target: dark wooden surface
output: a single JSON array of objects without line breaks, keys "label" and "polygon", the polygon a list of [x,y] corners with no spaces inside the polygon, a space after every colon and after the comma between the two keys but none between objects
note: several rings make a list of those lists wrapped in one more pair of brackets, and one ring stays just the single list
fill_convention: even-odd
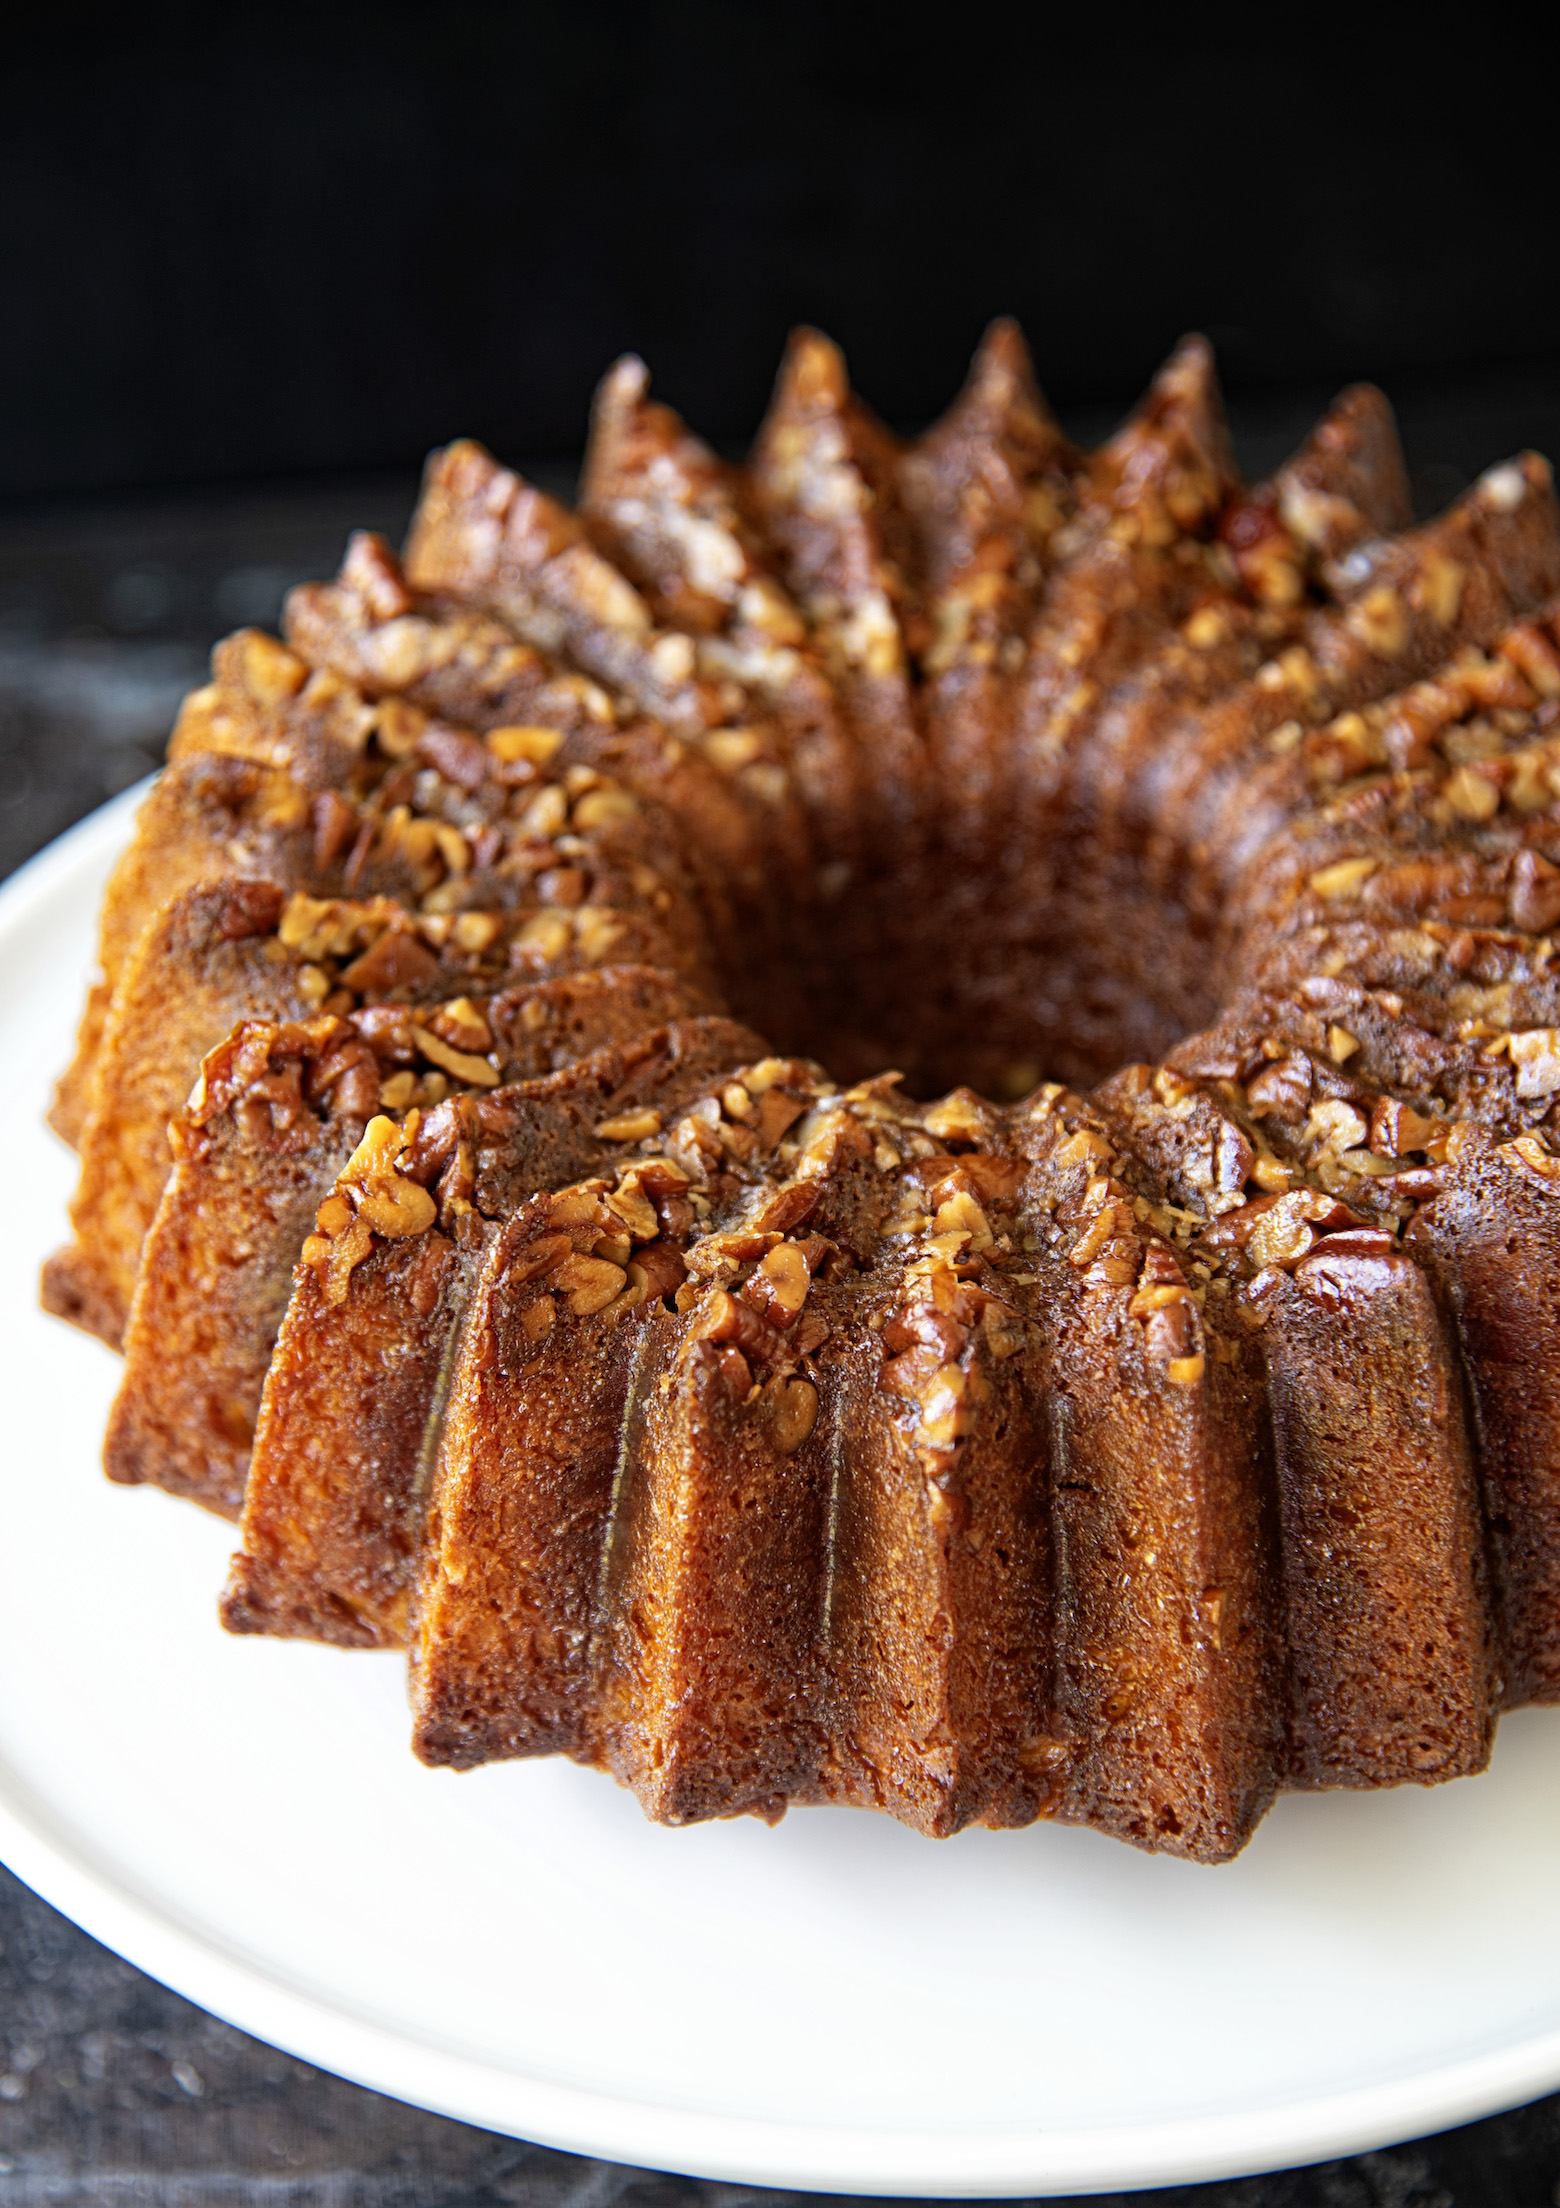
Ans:
[{"label": "dark wooden surface", "polygon": [[[600,2163],[490,2135],[371,2094],[249,2039],[113,1957],[0,1870],[0,2208],[265,2203],[267,2208],[486,2208],[524,2202],[543,2208],[652,2208],[793,2198]],[[0,875],[157,762],[178,695],[201,676],[212,637],[245,620],[273,623],[287,583],[332,569],[346,528],[359,521],[398,532],[415,486],[403,481],[0,519]],[[1546,2208],[1560,2202],[1560,2096],[1442,2136],[1307,2170],[1131,2197],[1206,2208]],[[1433,414],[1413,456],[1426,497],[1452,494],[1466,475],[1462,420],[1436,439]],[[1478,449],[1487,456],[1541,436],[1541,423],[1497,408]],[[1277,415],[1243,427],[1258,465],[1296,426]]]}]

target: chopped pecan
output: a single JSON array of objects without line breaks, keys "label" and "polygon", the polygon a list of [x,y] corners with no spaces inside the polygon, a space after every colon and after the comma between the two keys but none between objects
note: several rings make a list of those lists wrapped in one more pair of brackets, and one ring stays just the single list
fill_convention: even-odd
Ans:
[{"label": "chopped pecan", "polygon": [[636,1241],[647,1242],[656,1239],[660,1231],[660,1224],[656,1208],[645,1191],[638,1175],[631,1172],[623,1177],[618,1187],[607,1199],[608,1209],[619,1217]]},{"label": "chopped pecan", "polygon": [[589,886],[588,878],[583,869],[573,866],[547,868],[536,879],[537,894],[543,903],[552,907],[577,907],[583,903]]},{"label": "chopped pecan", "polygon": [[1527,1133],[1499,1146],[1499,1155],[1509,1163],[1552,1187],[1560,1184],[1560,1157],[1550,1151],[1541,1136]]},{"label": "chopped pecan", "polygon": [[1029,1168],[1023,1159],[986,1152],[975,1152],[962,1155],[957,1162],[957,1172],[967,1177],[982,1204],[1009,1202],[1016,1195]]},{"label": "chopped pecan", "polygon": [[991,1297],[985,1303],[981,1312],[981,1330],[986,1349],[995,1362],[1004,1362],[1023,1347],[1025,1336],[1024,1323],[1018,1314],[995,1297]]},{"label": "chopped pecan", "polygon": [[573,824],[580,833],[597,834],[622,826],[637,816],[639,811],[638,801],[628,791],[609,786],[603,786],[592,790],[576,801],[573,810]]},{"label": "chopped pecan", "polygon": [[329,867],[350,845],[358,829],[359,817],[356,807],[335,791],[323,791],[315,797],[312,804],[314,856],[316,865],[322,870]]},{"label": "chopped pecan", "polygon": [[414,1022],[411,1031],[413,1039],[422,1055],[434,1065],[471,1086],[496,1087],[500,1080],[499,1072],[488,1060],[473,1053],[453,1048],[428,1029]]},{"label": "chopped pecan", "polygon": [[771,1444],[782,1454],[792,1454],[807,1440],[817,1420],[818,1392],[812,1382],[798,1375],[777,1375],[767,1383],[756,1407],[757,1414],[765,1422]]},{"label": "chopped pecan", "polygon": [[733,1399],[739,1404],[745,1403],[752,1391],[753,1382],[751,1369],[740,1348],[734,1342],[713,1345],[716,1368]]},{"label": "chopped pecan", "polygon": [[785,1338],[744,1298],[716,1288],[709,1296],[694,1330],[695,1338],[736,1345],[747,1357],[770,1363],[783,1362],[787,1354]]},{"label": "chopped pecan", "polygon": [[810,1311],[803,1314],[794,1331],[791,1345],[794,1356],[805,1356],[818,1348],[829,1337],[831,1330],[828,1320],[818,1313]]},{"label": "chopped pecan", "polygon": [[424,984],[438,971],[438,959],[411,929],[392,927],[385,930],[372,945],[341,972],[340,983],[357,994],[377,993]]},{"label": "chopped pecan", "polygon": [[460,1129],[459,1110],[454,1100],[446,1100],[419,1117],[416,1128],[398,1162],[398,1171],[427,1187],[450,1158],[459,1139]]},{"label": "chopped pecan", "polygon": [[493,1036],[485,1010],[469,997],[463,996],[439,1005],[426,1015],[424,1023],[430,1031],[458,1052],[485,1053],[493,1048]]},{"label": "chopped pecan", "polygon": [[985,1211],[973,1195],[963,1190],[953,1189],[939,1205],[933,1219],[933,1230],[936,1235],[956,1235],[966,1238],[971,1255],[993,1247],[994,1238]]},{"label": "chopped pecan", "polygon": [[437,1306],[454,1258],[454,1245],[434,1228],[424,1235],[417,1261],[405,1287],[408,1300],[419,1317],[427,1319]]},{"label": "chopped pecan", "polygon": [[936,1351],[939,1362],[954,1361],[962,1352],[969,1341],[969,1328],[960,1318],[931,1304],[918,1302],[899,1310],[884,1326],[882,1337],[886,1350],[897,1351],[909,1349],[916,1345],[927,1346]]},{"label": "chopped pecan", "polygon": [[627,1285],[626,1269],[606,1259],[576,1254],[572,1250],[548,1276],[559,1290],[568,1294],[570,1310],[577,1316],[590,1316],[602,1310],[622,1293]]},{"label": "chopped pecan", "polygon": [[824,1192],[824,1184],[820,1178],[810,1177],[781,1187],[770,1196],[755,1215],[753,1224],[756,1231],[787,1234],[805,1222],[818,1208]]},{"label": "chopped pecan", "polygon": [[1516,1091],[1519,1099],[1526,1101],[1550,1095],[1560,1086],[1560,1031],[1552,1027],[1511,1033],[1508,1039],[1509,1056],[1516,1071]]},{"label": "chopped pecan", "polygon": [[561,1230],[588,1229],[590,1239],[613,1223],[604,1202],[612,1184],[600,1178],[573,1185],[552,1195],[549,1206],[552,1223]]},{"label": "chopped pecan", "polygon": [[1366,1229],[1328,1237],[1295,1271],[1296,1285],[1306,1294],[1330,1310],[1345,1310],[1350,1303],[1378,1292],[1391,1284],[1406,1261],[1388,1233]]},{"label": "chopped pecan", "polygon": [[321,1104],[329,1097],[333,1111],[342,1117],[370,1119],[377,1109],[380,1077],[379,1063],[372,1049],[355,1034],[350,1034],[316,1062],[306,1083],[310,1103]]},{"label": "chopped pecan", "polygon": [[1201,1240],[1212,1248],[1232,1247],[1244,1251],[1258,1270],[1293,1267],[1310,1250],[1318,1235],[1367,1226],[1365,1221],[1334,1197],[1304,1186],[1282,1194],[1260,1197],[1211,1223],[1204,1231]]},{"label": "chopped pecan", "polygon": [[1393,1159],[1424,1148],[1443,1128],[1441,1123],[1398,1099],[1383,1097],[1377,1101],[1372,1113],[1368,1138],[1371,1151]]},{"label": "chopped pecan", "polygon": [[555,757],[563,742],[560,731],[536,726],[504,726],[488,731],[485,740],[488,749],[499,762],[511,766],[523,763],[535,769],[546,766]]},{"label": "chopped pecan", "polygon": [[689,1271],[711,1277],[724,1271],[729,1274],[764,1257],[781,1238],[771,1231],[745,1228],[709,1234],[700,1238],[686,1254]]},{"label": "chopped pecan", "polygon": [[1166,1303],[1148,1313],[1145,1331],[1145,1349],[1153,1361],[1167,1364],[1196,1354],[1198,1331],[1196,1307],[1188,1294],[1183,1293],[1178,1299]]},{"label": "chopped pecan", "polygon": [[1560,923],[1560,871],[1535,851],[1523,850],[1518,853],[1513,863],[1508,901],[1511,924],[1523,930],[1542,933]]},{"label": "chopped pecan", "polygon": [[520,1250],[510,1259],[505,1276],[507,1283],[520,1284],[552,1271],[561,1265],[563,1260],[573,1254],[573,1242],[567,1234],[543,1234]]},{"label": "chopped pecan", "polygon": [[656,1300],[668,1300],[674,1297],[687,1276],[682,1253],[666,1240],[660,1239],[636,1247],[628,1267],[628,1279],[632,1285],[642,1286],[647,1297]]},{"label": "chopped pecan", "polygon": [[490,754],[480,739],[462,730],[432,721],[423,728],[416,740],[418,754],[446,780],[467,791],[477,790],[486,781],[491,770]]},{"label": "chopped pecan", "polygon": [[1292,1051],[1268,1066],[1247,1083],[1246,1093],[1253,1116],[1259,1118],[1272,1114],[1284,1119],[1299,1119],[1309,1108],[1313,1077],[1312,1061],[1304,1052]]},{"label": "chopped pecan", "polygon": [[944,1098],[925,1108],[921,1116],[927,1131],[942,1140],[968,1142],[973,1148],[987,1148],[993,1109],[968,1088],[959,1088]]},{"label": "chopped pecan", "polygon": [[453,1146],[437,1178],[436,1195],[441,1215],[447,1219],[451,1213],[468,1206],[475,1190],[475,1174],[470,1145],[464,1141],[457,1141]]},{"label": "chopped pecan", "polygon": [[398,1171],[398,1160],[406,1145],[406,1135],[389,1119],[381,1114],[372,1119],[337,1182],[338,1193],[344,1192],[355,1202],[359,1220],[389,1240],[422,1233],[433,1225],[437,1212],[434,1200],[427,1190]]},{"label": "chopped pecan", "polygon": [[764,1151],[772,1150],[790,1128],[808,1110],[808,1099],[796,1097],[780,1087],[771,1087],[758,1098],[756,1130],[759,1146]]},{"label": "chopped pecan", "polygon": [[625,1142],[647,1139],[659,1134],[663,1116],[652,1108],[644,1107],[617,1114],[598,1123],[595,1129],[597,1138],[604,1141]]},{"label": "chopped pecan", "polygon": [[800,1314],[811,1284],[811,1276],[805,1251],[796,1243],[782,1241],[768,1251],[743,1287],[743,1295],[773,1327],[780,1331],[789,1330]]}]

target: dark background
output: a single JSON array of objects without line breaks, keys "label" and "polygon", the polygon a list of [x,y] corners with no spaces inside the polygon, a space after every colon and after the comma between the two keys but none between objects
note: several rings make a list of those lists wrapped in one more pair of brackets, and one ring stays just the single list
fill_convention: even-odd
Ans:
[{"label": "dark background", "polygon": [[[1004,310],[1023,319],[1051,400],[1078,435],[1105,431],[1186,327],[1214,336],[1247,469],[1270,467],[1342,382],[1378,379],[1398,402],[1420,508],[1451,498],[1481,466],[1527,443],[1560,453],[1560,325],[1552,94],[1529,48],[1487,11],[1458,18],[1455,45],[1404,12],[1392,28],[1308,14],[1261,33],[1176,11],[1173,40],[1115,12],[810,5],[468,4],[32,11],[0,47],[0,874],[156,761],[176,702],[225,628],[274,618],[290,582],[331,568],[353,523],[400,532],[427,447],[466,432],[561,489],[577,464],[595,378],[626,347],[650,360],[660,392],[728,450],[751,436],[790,325],[812,319],[844,343],[859,387],[896,427],[916,428],[950,399],[985,321]],[[525,2202],[733,2206],[756,2196],[544,2153],[389,2104],[246,2040],[111,1958],[0,1872],[0,2203],[270,2201],[284,2208]],[[1289,2175],[1152,2197],[1206,2208],[1546,2208],[1560,2196],[1560,2099],[1426,2142]]]},{"label": "dark background", "polygon": [[1415,410],[1454,391],[1469,406],[1468,437],[1435,458],[1479,466],[1490,412],[1549,428],[1560,335],[1551,96],[1530,49],[1483,10],[1447,42],[1311,13],[1263,35],[1176,10],[1174,44],[1106,10],[951,8],[924,19],[895,7],[796,0],[783,10],[703,0],[493,5],[136,8],[89,37],[74,10],[38,11],[10,30],[0,176],[5,238],[0,267],[0,499],[413,467],[430,444],[464,431],[518,457],[578,452],[592,382],[620,349],[642,350],[666,395],[717,441],[742,443],[759,416],[787,327],[809,318],[843,342],[861,388],[894,424],[919,425],[948,400],[984,323],[999,310],[1023,319],[1052,399],[1065,410],[1125,404],[1186,327],[1212,333],[1237,402],[1290,405],[1362,375],[1383,380]]}]

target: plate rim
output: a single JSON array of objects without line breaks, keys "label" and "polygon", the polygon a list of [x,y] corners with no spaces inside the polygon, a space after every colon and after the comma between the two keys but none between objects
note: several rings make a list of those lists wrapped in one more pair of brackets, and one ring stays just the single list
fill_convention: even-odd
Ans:
[{"label": "plate rim", "polygon": [[[713,2180],[811,2191],[909,2197],[1039,2197],[1217,2181],[1328,2160],[1440,2131],[1523,2103],[1560,2085],[1560,2027],[1549,2028],[1483,2053],[1418,2069],[1356,2089],[1142,2125],[923,2132],[733,2116],[555,2083],[445,2048],[362,2015],[236,1949],[144,1894],[103,1855],[86,1851],[4,1758],[0,1758],[0,1857],[27,1886],[94,1938],[172,1990],[246,2033],[356,2084],[439,2114],[563,2151]],[[53,896],[114,852],[153,777],[110,799],[25,862],[0,888],[0,978],[24,947],[17,940]]]}]

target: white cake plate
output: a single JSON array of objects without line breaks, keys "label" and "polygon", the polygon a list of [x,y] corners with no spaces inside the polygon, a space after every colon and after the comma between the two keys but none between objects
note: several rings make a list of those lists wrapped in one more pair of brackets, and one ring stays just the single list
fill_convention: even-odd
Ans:
[{"label": "white cake plate", "polygon": [[1178,2183],[1318,2159],[1445,2127],[1560,2085],[1560,1713],[1508,1719],[1490,1775],[1438,1790],[1284,1800],[1236,1865],[1210,1871],[1046,1826],[932,1844],[880,1818],[823,1810],[671,1833],[652,1829],[611,1781],[555,1762],[433,1774],[411,1759],[398,1660],[223,1636],[214,1615],[232,1531],[161,1493],[110,1488],[97,1466],[117,1360],[37,1309],[37,1268],[62,1235],[74,1163],[42,1123],[51,1081],[69,1054],[103,880],[130,827],[131,792],[32,861],[0,895],[0,1852],[21,1877],[100,1940],[192,2000],[307,2061],[433,2110],[551,2145],[657,2167],[779,2186],[922,2195],[1048,2194]]}]

